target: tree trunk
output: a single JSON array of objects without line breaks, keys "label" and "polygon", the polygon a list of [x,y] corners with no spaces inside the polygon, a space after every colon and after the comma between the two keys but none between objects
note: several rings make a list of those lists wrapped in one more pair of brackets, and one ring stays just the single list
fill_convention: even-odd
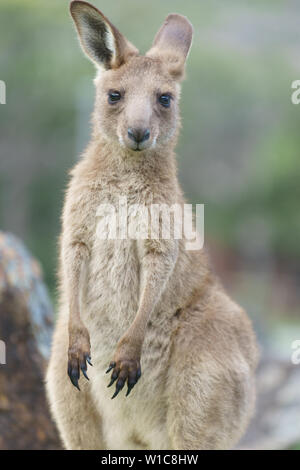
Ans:
[{"label": "tree trunk", "polygon": [[1,342],[0,363],[0,449],[59,449],[60,445],[55,426],[51,420],[45,396],[44,377],[44,372],[50,345],[49,341],[52,328],[53,313],[46,289],[42,282],[40,266],[29,254],[21,242],[11,234],[4,234],[0,232],[0,338]]}]

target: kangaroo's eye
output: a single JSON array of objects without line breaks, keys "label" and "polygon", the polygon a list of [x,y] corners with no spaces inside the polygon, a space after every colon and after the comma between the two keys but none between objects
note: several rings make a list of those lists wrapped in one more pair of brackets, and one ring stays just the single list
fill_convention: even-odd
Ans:
[{"label": "kangaroo's eye", "polygon": [[108,102],[111,104],[113,104],[117,102],[121,99],[121,93],[117,91],[110,91],[108,94]]},{"label": "kangaroo's eye", "polygon": [[169,94],[163,94],[159,96],[158,100],[162,106],[164,106],[166,108],[170,107],[171,97]]}]

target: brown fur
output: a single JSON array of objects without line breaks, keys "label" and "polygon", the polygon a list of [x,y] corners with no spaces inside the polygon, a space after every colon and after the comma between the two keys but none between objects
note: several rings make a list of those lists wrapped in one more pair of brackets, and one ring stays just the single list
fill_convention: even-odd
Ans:
[{"label": "brown fur", "polygon": [[[96,235],[97,209],[100,203],[118,204],[119,195],[127,196],[128,204],[184,204],[184,199],[177,179],[174,149],[180,124],[179,111],[179,80],[183,78],[185,60],[192,40],[192,27],[186,18],[176,14],[169,15],[156,37],[148,54],[144,58],[96,8],[84,2],[74,1],[71,5],[71,12],[76,24],[83,49],[101,70],[95,79],[96,93],[92,140],[80,161],[72,171],[62,218],[60,287],[61,303],[47,376],[47,389],[52,411],[66,449],[131,449],[136,448],[159,449],[218,449],[233,447],[244,431],[253,410],[254,400],[254,373],[257,360],[255,337],[249,320],[243,310],[230,299],[212,273],[204,250],[186,251],[184,240],[168,239],[148,240],[99,240]],[[144,373],[128,398],[122,391],[112,402],[105,369],[112,360],[114,373],[119,373],[117,384],[134,382],[141,364]],[[94,367],[89,369],[90,382],[81,375],[79,382],[81,393],[72,385],[67,375],[67,368],[77,372],[91,353]],[[150,137],[135,152],[135,145],[127,133],[128,129],[149,129]],[[162,93],[172,96],[170,107],[165,109],[157,99]],[[111,90],[120,92],[120,102],[108,104],[108,94]]]}]

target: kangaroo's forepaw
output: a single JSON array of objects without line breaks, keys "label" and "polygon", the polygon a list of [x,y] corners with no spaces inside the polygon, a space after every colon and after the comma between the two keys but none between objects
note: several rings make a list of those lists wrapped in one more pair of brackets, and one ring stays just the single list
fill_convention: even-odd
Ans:
[{"label": "kangaroo's forepaw", "polygon": [[72,384],[79,390],[80,390],[78,383],[80,376],[80,370],[85,378],[89,380],[87,373],[87,364],[92,365],[91,360],[89,335],[86,329],[84,329],[78,334],[77,332],[76,338],[72,340],[69,347],[68,354],[68,374]]},{"label": "kangaroo's forepaw", "polygon": [[128,396],[132,389],[136,384],[141,376],[141,369],[139,360],[120,360],[111,362],[106,372],[107,374],[112,370],[111,380],[108,387],[112,386],[117,379],[116,389],[112,397],[113,400],[123,388],[127,380],[127,389],[126,396]]}]

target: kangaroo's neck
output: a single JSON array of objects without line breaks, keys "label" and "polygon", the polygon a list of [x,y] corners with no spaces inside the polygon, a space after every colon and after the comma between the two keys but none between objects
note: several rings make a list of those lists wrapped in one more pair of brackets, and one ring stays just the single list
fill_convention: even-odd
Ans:
[{"label": "kangaroo's neck", "polygon": [[126,178],[134,174],[143,178],[147,178],[151,180],[170,181],[177,182],[177,167],[174,149],[175,143],[171,142],[169,146],[153,148],[134,152],[123,147],[117,142],[112,142],[99,135],[94,136],[86,152],[86,161],[90,169],[94,172],[95,178],[105,176],[116,175],[120,178]]}]

